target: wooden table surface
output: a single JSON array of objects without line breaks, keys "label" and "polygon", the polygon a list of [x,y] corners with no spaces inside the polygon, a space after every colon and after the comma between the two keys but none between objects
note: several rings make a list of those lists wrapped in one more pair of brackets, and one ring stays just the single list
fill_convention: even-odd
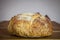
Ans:
[{"label": "wooden table surface", "polygon": [[0,39],[7,39],[5,38],[10,39],[60,39],[60,24],[53,21],[52,20],[53,26],[53,30],[54,30],[52,35],[47,37],[45,37],[33,38],[23,37],[19,37],[14,35],[10,35],[7,30],[7,27],[9,23],[9,21],[3,21],[1,22],[0,23]]}]

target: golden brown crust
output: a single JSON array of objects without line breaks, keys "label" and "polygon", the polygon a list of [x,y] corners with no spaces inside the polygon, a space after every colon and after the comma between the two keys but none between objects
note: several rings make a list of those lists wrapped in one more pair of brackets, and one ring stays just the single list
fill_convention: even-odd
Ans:
[{"label": "golden brown crust", "polygon": [[49,19],[45,17],[38,13],[36,13],[32,15],[28,14],[20,14],[16,16],[15,16],[11,19],[9,24],[8,27],[8,31],[13,34],[19,36],[32,37],[40,37],[52,35],[53,30],[52,29],[52,24],[50,20],[47,20]]}]

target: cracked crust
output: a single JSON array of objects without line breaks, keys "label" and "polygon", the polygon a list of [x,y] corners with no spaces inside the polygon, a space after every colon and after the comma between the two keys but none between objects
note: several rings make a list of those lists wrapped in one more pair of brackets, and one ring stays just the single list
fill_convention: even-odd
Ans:
[{"label": "cracked crust", "polygon": [[30,37],[41,37],[48,36],[52,35],[53,30],[52,29],[52,24],[50,20],[46,17],[43,16],[39,13],[30,14],[26,14],[22,13],[24,14],[19,14],[11,18],[10,22],[8,26],[8,31],[12,34],[19,36]]}]

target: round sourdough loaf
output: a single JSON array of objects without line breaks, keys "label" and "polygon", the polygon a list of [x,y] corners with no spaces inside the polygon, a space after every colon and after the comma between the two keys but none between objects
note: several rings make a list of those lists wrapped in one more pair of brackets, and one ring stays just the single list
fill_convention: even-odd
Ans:
[{"label": "round sourdough loaf", "polygon": [[38,13],[22,13],[15,16],[11,18],[11,19],[8,26],[8,31],[14,35],[26,37],[41,37],[48,36],[52,35],[53,30],[52,29],[52,25],[53,27],[51,20],[50,20],[46,17],[41,15],[41,14],[37,12]]}]

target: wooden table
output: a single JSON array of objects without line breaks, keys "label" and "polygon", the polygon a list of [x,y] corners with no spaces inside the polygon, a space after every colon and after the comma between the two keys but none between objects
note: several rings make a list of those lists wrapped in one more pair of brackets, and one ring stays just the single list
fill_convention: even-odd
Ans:
[{"label": "wooden table", "polygon": [[9,21],[3,21],[1,22],[0,23],[0,39],[60,39],[60,24],[53,21],[52,20],[53,25],[53,29],[54,31],[52,35],[47,37],[43,37],[35,38],[31,38],[25,37],[27,38],[23,37],[19,37],[14,35],[10,35],[7,30],[7,27],[9,23]]}]

